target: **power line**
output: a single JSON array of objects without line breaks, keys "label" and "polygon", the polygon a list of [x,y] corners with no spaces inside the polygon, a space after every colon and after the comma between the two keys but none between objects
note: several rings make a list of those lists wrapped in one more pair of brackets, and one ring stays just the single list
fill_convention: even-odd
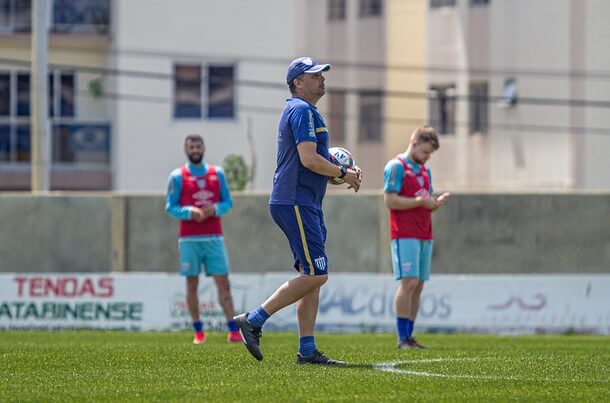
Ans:
[{"label": "power line", "polygon": [[[174,80],[174,74],[152,72],[137,70],[114,69],[98,67],[60,64],[49,64],[51,69],[85,72],[105,76],[125,76],[148,79]],[[603,108],[610,108],[610,100],[565,99],[530,97],[519,97],[518,102],[524,105],[557,106]],[[329,93],[338,92],[357,94],[365,93],[388,97],[397,98],[429,100],[437,98],[429,92],[423,92],[388,90],[383,89],[375,90],[368,88],[351,88],[329,87]],[[258,88],[266,88],[286,90],[288,85],[282,83],[253,80],[233,80],[234,85]],[[475,102],[498,102],[504,100],[504,96],[480,96],[455,94],[445,98],[450,100]],[[30,68],[30,62],[26,60],[0,58],[0,63],[17,65]],[[203,78],[199,80],[190,80],[194,83],[203,83],[211,81]]]},{"label": "power line", "polygon": [[[531,124],[495,123],[489,126],[489,130],[495,129],[516,132],[566,134],[577,134],[610,135],[610,128],[599,127],[563,126]],[[165,104],[173,102],[173,98],[131,94],[104,93],[103,97],[120,100],[140,102],[163,103]],[[384,123],[388,123],[410,125],[420,125],[427,122],[423,119],[380,116],[372,115],[368,117],[371,120],[378,120]],[[279,116],[283,108],[240,104],[236,107],[241,111],[254,112]],[[353,119],[357,118],[355,114],[337,113],[325,113],[332,118]],[[468,127],[469,122],[463,122],[455,121],[455,126]],[[437,123],[433,121],[427,121],[433,124]]]},{"label": "power line", "polygon": [[[464,69],[453,66],[429,65],[372,63],[350,62],[329,59],[324,61],[336,67],[372,70],[413,72],[417,73],[460,74],[466,73],[472,75],[514,77],[537,77],[546,79],[569,78],[600,80],[610,80],[610,71],[596,70],[573,70],[569,71],[554,69],[510,69],[477,67]],[[222,60],[229,60],[239,63],[244,62],[266,64],[280,64],[286,67],[292,59],[268,57],[240,56],[220,54],[205,54],[183,52],[117,49],[106,49],[106,53],[115,55],[121,54],[155,58],[169,58],[175,60],[189,60],[206,62]],[[71,46],[67,49],[99,54],[99,50],[92,49],[88,47],[75,47]]]},{"label": "power line", "polygon": [[[544,132],[586,134],[610,134],[610,128],[590,127],[569,127],[546,125],[495,123],[489,129],[495,128],[512,131]],[[98,74],[119,75],[127,75],[140,78],[161,79],[174,79],[172,74],[128,70],[110,69],[95,67],[54,64],[50,68],[55,69],[74,71],[84,71]],[[535,105],[610,108],[610,101],[598,101],[571,99],[529,98],[520,97],[518,103]],[[430,93],[424,93],[403,91],[385,90],[373,91],[369,89],[347,88],[329,88],[329,93],[335,92],[340,93],[362,93],[377,94],[381,96],[426,100],[435,99]],[[140,102],[169,103],[173,102],[173,98],[135,94],[121,94],[109,92],[104,92],[103,97],[111,99],[135,101]],[[286,90],[286,84],[251,80],[234,80],[235,84],[253,87],[262,87]],[[385,123],[414,124],[422,124],[422,119],[414,119],[390,117],[379,117],[371,116],[370,119],[378,119]],[[491,102],[504,99],[500,97],[484,97],[456,95],[447,98],[463,101],[482,102]],[[255,106],[239,105],[239,109],[265,111],[269,113],[279,113],[280,109]],[[5,59],[0,58],[0,63],[11,61],[17,62],[21,65],[29,67],[31,62],[25,60]],[[347,118],[354,118],[345,114],[336,114],[332,116]],[[468,125],[463,122],[456,122],[457,125]],[[198,80],[202,82],[207,80]]]},{"label": "power line", "polygon": [[[544,133],[561,134],[573,134],[582,135],[586,134],[599,135],[610,135],[610,128],[599,127],[563,126],[531,124],[497,123],[488,126],[488,130],[497,129],[512,132]],[[122,94],[110,92],[104,92],[100,97],[120,101],[124,101],[143,102],[161,104],[168,104],[173,102],[174,98],[156,96],[133,94]],[[426,121],[422,119],[412,118],[404,118],[369,115],[368,120],[377,120],[383,123],[402,124],[410,126],[415,125],[419,125],[430,122],[433,125],[438,122],[431,120]],[[240,111],[253,112],[278,116],[281,112],[283,108],[241,104],[236,106]],[[325,113],[329,118],[354,119],[358,117],[357,115],[342,113]],[[468,127],[469,122],[454,121],[456,126],[464,127]],[[86,91],[80,91],[79,93],[90,96],[90,93]],[[453,134],[445,134],[450,136]]]}]

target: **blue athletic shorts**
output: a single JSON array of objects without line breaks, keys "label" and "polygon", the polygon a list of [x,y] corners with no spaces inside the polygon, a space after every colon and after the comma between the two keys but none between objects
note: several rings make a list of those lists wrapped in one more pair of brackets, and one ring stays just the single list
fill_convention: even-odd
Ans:
[{"label": "blue athletic shorts", "polygon": [[429,280],[431,269],[431,263],[433,244],[433,240],[423,240],[407,238],[391,240],[392,263],[394,276],[397,280],[408,277],[416,277],[423,281]]},{"label": "blue athletic shorts", "polygon": [[180,238],[179,243],[180,265],[179,271],[182,276],[200,276],[202,265],[204,266],[206,276],[219,275],[228,275],[228,258],[223,238],[187,237],[189,238]]},{"label": "blue athletic shorts", "polygon": [[273,219],[284,233],[288,239],[294,260],[294,268],[301,273],[307,275],[328,275],[328,260],[325,250],[325,244],[327,232],[322,211],[311,207],[286,205],[270,204],[270,212]]}]

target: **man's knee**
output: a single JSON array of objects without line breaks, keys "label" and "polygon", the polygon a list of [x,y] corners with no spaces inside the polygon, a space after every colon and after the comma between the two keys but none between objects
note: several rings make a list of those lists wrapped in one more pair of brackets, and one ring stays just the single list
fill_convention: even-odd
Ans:
[{"label": "man's knee", "polygon": [[189,276],[186,278],[186,282],[187,292],[193,293],[194,292],[196,293],[198,289],[199,278],[195,276]]},{"label": "man's knee", "polygon": [[400,287],[406,292],[412,293],[417,291],[419,283],[420,283],[419,279],[415,277],[410,277],[408,278],[403,278],[400,283]]},{"label": "man's knee", "polygon": [[328,280],[328,275],[318,275],[313,277],[319,287],[325,284]]},{"label": "man's knee", "polygon": [[317,287],[315,288],[320,287],[325,284],[328,280],[328,275],[317,275],[313,276],[302,276],[301,278],[303,279],[312,286]]}]

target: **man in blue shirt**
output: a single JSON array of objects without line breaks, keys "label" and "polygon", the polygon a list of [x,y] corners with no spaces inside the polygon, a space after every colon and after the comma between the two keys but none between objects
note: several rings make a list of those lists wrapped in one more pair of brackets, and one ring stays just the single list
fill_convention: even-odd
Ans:
[{"label": "man in blue shirt", "polygon": [[345,362],[330,359],[317,349],[314,337],[314,330],[318,307],[320,287],[327,281],[328,273],[327,257],[325,251],[326,231],[322,210],[322,203],[329,177],[339,177],[357,192],[360,186],[361,176],[360,170],[340,167],[330,162],[329,153],[329,134],[325,123],[315,105],[325,92],[325,79],[322,73],[330,69],[330,64],[318,64],[313,58],[303,57],[293,60],[288,68],[286,80],[292,95],[287,101],[279,123],[277,163],[270,200],[270,212],[273,219],[287,237],[294,259],[294,267],[301,275],[283,284],[260,306],[254,311],[235,317],[248,351],[258,360],[262,360],[263,356],[259,344],[262,326],[269,317],[282,308],[296,302],[299,333],[299,350],[296,360],[297,364],[345,365]]},{"label": "man in blue shirt", "polygon": [[170,217],[180,220],[179,234],[180,274],[186,277],[187,304],[195,333],[193,344],[205,343],[206,337],[200,317],[198,293],[199,277],[203,265],[207,276],[213,277],[218,291],[219,302],[227,319],[229,331],[227,338],[228,342],[242,342],[236,323],[232,318],[235,315],[228,276],[228,261],[220,217],[228,213],[232,207],[232,199],[222,168],[204,162],[205,145],[200,135],[190,134],[185,141],[185,152],[188,162],[170,174],[166,199],[166,210]]}]

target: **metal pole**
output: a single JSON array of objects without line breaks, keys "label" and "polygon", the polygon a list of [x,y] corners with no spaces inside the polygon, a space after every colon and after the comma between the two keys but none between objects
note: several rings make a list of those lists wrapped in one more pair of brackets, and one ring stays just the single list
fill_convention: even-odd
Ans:
[{"label": "metal pole", "polygon": [[48,31],[49,6],[50,0],[33,0],[32,5],[32,33],[31,56],[32,61],[31,70],[31,86],[30,91],[31,115],[31,192],[47,192],[50,188],[50,160],[51,140],[49,132],[48,103]]}]

